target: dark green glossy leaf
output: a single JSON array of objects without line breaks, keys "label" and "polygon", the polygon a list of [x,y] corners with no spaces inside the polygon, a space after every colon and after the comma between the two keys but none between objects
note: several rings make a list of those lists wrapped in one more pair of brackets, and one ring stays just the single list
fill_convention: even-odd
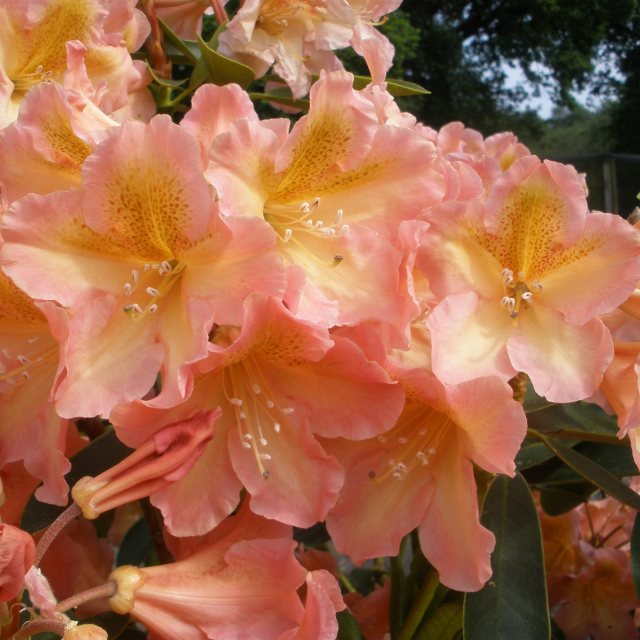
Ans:
[{"label": "dark green glossy leaf", "polygon": [[603,467],[586,456],[554,439],[542,434],[538,434],[541,439],[555,454],[580,475],[609,495],[616,498],[621,502],[635,509],[640,511],[640,496]]},{"label": "dark green glossy leaf", "polygon": [[550,626],[540,526],[534,501],[524,478],[518,474],[512,479],[502,476],[496,477],[485,497],[481,518],[482,524],[494,532],[496,539],[496,546],[491,559],[493,575],[489,582],[479,592],[466,594],[464,602],[464,640],[544,640],[550,638]]},{"label": "dark green glossy leaf", "polygon": [[364,637],[361,632],[358,624],[352,614],[346,609],[337,613],[337,618],[339,626],[338,636],[336,640],[364,640]]},{"label": "dark green glossy leaf", "polygon": [[116,566],[127,565],[141,565],[153,549],[153,543],[146,518],[142,518],[129,529],[121,543],[116,560]]},{"label": "dark green glossy leaf", "polygon": [[561,515],[573,509],[587,500],[593,494],[596,489],[591,483],[582,483],[577,485],[571,485],[565,488],[554,488],[541,490],[540,495],[541,506],[548,515],[555,516]]},{"label": "dark green glossy leaf", "polygon": [[640,513],[637,513],[635,517],[630,540],[631,554],[631,571],[636,593],[640,598]]},{"label": "dark green glossy leaf", "polygon": [[616,439],[618,429],[615,420],[596,405],[584,402],[577,402],[563,405],[553,404],[546,408],[542,408],[528,414],[528,420],[529,426],[541,432],[550,433],[564,431],[577,432],[578,438],[581,433],[608,436],[612,441]]},{"label": "dark green glossy leaf", "polygon": [[537,395],[534,390],[531,384],[528,384],[525,396],[523,407],[527,414],[549,408],[554,404],[546,399]]},{"label": "dark green glossy leaf", "polygon": [[248,87],[255,78],[255,72],[249,67],[217,52],[215,48],[219,31],[215,34],[209,44],[199,37],[197,41],[202,55],[195,66],[191,81],[192,87],[196,83],[201,84],[206,80],[218,85],[223,85],[231,83],[235,83],[244,88]]},{"label": "dark green glossy leaf", "polygon": [[462,608],[461,604],[454,602],[447,602],[440,606],[428,619],[422,626],[416,636],[416,640],[453,640],[457,633],[462,630]]},{"label": "dark green glossy leaf", "polygon": [[525,440],[516,457],[516,466],[519,471],[538,465],[554,457],[554,453],[549,451],[548,447],[539,441]]},{"label": "dark green glossy leaf", "polygon": [[[93,441],[71,459],[72,468],[65,478],[71,488],[83,476],[95,476],[121,461],[125,457],[132,451],[117,439],[115,432],[111,430]],[[26,505],[21,522],[21,528],[30,533],[34,533],[49,526],[66,508],[53,505],[45,504],[32,497]]]}]

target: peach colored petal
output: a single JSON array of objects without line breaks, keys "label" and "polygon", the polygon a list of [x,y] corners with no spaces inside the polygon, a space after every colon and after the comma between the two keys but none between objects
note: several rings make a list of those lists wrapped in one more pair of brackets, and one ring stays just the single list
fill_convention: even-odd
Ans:
[{"label": "peach colored petal", "polygon": [[512,330],[511,320],[503,307],[496,301],[486,301],[478,298],[474,292],[450,295],[442,301],[427,318],[427,325],[431,332],[432,342],[432,362],[433,370],[437,377],[450,385],[482,376],[495,375],[506,381],[514,376],[518,369],[515,363],[510,362],[506,349],[507,341]]},{"label": "peach colored petal", "polygon": [[526,321],[519,322],[517,331],[508,341],[507,348],[511,362],[516,369],[528,374],[537,393],[554,402],[569,402],[585,398],[593,394],[601,382],[604,371],[613,357],[613,346],[610,334],[600,319],[593,318],[579,327],[565,322],[559,314],[542,306],[532,306],[527,312]]},{"label": "peach colored petal", "polygon": [[547,271],[540,276],[545,304],[563,313],[568,322],[579,325],[584,319],[611,311],[630,296],[640,278],[640,233],[619,216],[595,212],[587,216],[584,236],[573,246],[559,254],[556,261],[552,261]]},{"label": "peach colored petal", "polygon": [[[402,538],[422,522],[433,494],[433,485],[426,474],[411,473],[401,480],[391,477],[375,477],[376,469],[386,469],[389,456],[393,451],[389,451],[378,441],[369,443],[370,453],[354,464],[347,465],[347,480],[336,507],[327,515],[327,528],[338,551],[347,554],[357,564],[368,558],[397,554]],[[343,461],[342,449],[348,449],[349,445],[337,442],[335,447],[328,447]]]},{"label": "peach colored petal", "polygon": [[478,591],[491,576],[490,555],[495,545],[494,535],[480,524],[475,482],[472,465],[461,455],[460,445],[452,440],[440,448],[437,463],[437,470],[434,470],[435,486],[423,523],[419,528],[420,545],[427,560],[438,570],[442,584],[460,591]]},{"label": "peach colored petal", "polygon": [[115,241],[123,244],[132,254],[150,261],[160,261],[180,256],[192,241],[200,240],[209,228],[212,208],[211,193],[194,158],[199,157],[199,150],[194,139],[181,128],[173,124],[168,116],[157,116],[147,125],[137,122],[127,122],[98,147],[83,167],[85,221],[95,232],[110,235]]}]

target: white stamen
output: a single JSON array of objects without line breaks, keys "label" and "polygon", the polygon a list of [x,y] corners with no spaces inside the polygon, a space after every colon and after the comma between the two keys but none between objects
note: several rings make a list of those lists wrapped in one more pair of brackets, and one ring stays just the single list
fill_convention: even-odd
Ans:
[{"label": "white stamen", "polygon": [[532,293],[528,291],[526,292],[524,292],[521,296],[522,299],[526,301],[530,301],[533,297]]},{"label": "white stamen", "polygon": [[251,444],[249,442],[245,441],[242,442],[242,447],[246,449],[251,449]]},{"label": "white stamen", "polygon": [[434,448],[429,448],[428,451],[429,454],[432,455],[436,453],[436,449]]},{"label": "white stamen", "polygon": [[267,400],[265,404],[266,404],[267,408],[271,409],[275,406],[273,401],[271,400]]},{"label": "white stamen", "polygon": [[148,307],[148,313],[152,314],[157,312],[158,308],[158,305],[154,303]]},{"label": "white stamen", "polygon": [[281,413],[285,415],[289,415],[293,413],[294,412],[294,408],[292,407],[286,407],[281,410]]},{"label": "white stamen", "polygon": [[286,228],[283,239],[283,242],[287,242],[291,239],[293,232],[291,228]]},{"label": "white stamen", "polygon": [[272,459],[272,457],[270,454],[266,453],[260,453],[259,456],[261,460],[263,460],[268,461]]},{"label": "white stamen", "polygon": [[133,291],[133,286],[129,283],[128,282],[124,284],[124,292],[125,296],[131,296]]},{"label": "white stamen", "polygon": [[257,395],[261,393],[261,389],[259,385],[256,383],[252,383],[251,386],[253,393]]},{"label": "white stamen", "polygon": [[234,398],[229,398],[229,401],[232,405],[240,407],[243,403],[242,399],[233,397]]},{"label": "white stamen", "polygon": [[266,438],[262,437],[259,440],[260,444],[263,446],[267,446],[268,444],[268,442]]},{"label": "white stamen", "polygon": [[134,285],[137,285],[139,281],[139,271],[135,269],[134,268],[131,272]]},{"label": "white stamen", "polygon": [[241,420],[245,420],[247,416],[245,412],[243,411],[239,411],[238,414],[239,419]]},{"label": "white stamen", "polygon": [[277,422],[275,422],[273,426],[274,430],[276,433],[280,433],[281,431],[281,424]]},{"label": "white stamen", "polygon": [[159,295],[159,291],[155,288],[150,286],[146,288],[146,293],[151,296],[154,297],[158,297]]},{"label": "white stamen", "polygon": [[405,437],[399,437],[398,439],[398,443],[401,444],[406,444],[407,440],[407,438]]},{"label": "white stamen", "polygon": [[17,360],[23,365],[27,365],[31,364],[31,361],[25,356],[21,354],[20,354],[18,355],[17,356]]}]

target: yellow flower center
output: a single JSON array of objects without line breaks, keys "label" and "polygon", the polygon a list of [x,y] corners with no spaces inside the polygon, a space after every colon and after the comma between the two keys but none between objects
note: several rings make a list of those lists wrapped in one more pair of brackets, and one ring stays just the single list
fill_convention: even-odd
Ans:
[{"label": "yellow flower center", "polygon": [[159,262],[144,263],[143,269],[132,269],[130,281],[126,282],[123,287],[125,297],[131,299],[123,306],[123,311],[131,318],[137,320],[157,312],[159,308],[160,300],[168,294],[180,278],[181,273],[185,270],[186,265],[175,260]]}]

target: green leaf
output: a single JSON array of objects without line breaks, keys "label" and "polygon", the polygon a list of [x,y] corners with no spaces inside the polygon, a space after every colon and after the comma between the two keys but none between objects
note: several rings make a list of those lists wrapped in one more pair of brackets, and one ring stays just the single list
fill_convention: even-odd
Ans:
[{"label": "green leaf", "polygon": [[631,555],[630,559],[631,563],[631,571],[636,593],[640,598],[640,513],[637,513],[635,517],[630,540]]},{"label": "green leaf", "polygon": [[590,483],[581,483],[570,487],[546,489],[540,491],[540,496],[541,506],[548,515],[555,516],[561,515],[573,509],[584,502],[595,492],[596,488]]},{"label": "green leaf", "polygon": [[528,384],[523,405],[524,410],[527,414],[546,409],[555,405],[543,397],[537,395],[534,390],[531,384]]},{"label": "green leaf", "polygon": [[617,478],[606,469],[579,452],[566,446],[557,440],[540,433],[537,436],[566,464],[587,480],[591,482],[604,492],[636,510],[640,510],[640,496]]},{"label": "green leaf", "polygon": [[180,80],[175,80],[163,78],[157,75],[151,66],[147,63],[148,70],[154,81],[158,84],[163,87],[174,89],[178,88],[183,85],[187,82],[187,78]]},{"label": "green leaf", "polygon": [[459,603],[451,602],[447,602],[439,607],[435,612],[422,626],[416,636],[416,640],[453,640],[457,633],[462,630],[462,607]]},{"label": "green leaf", "polygon": [[336,640],[364,640],[364,637],[361,632],[358,623],[348,609],[346,609],[337,613],[337,618],[339,626],[338,634]]},{"label": "green leaf", "polygon": [[286,88],[272,88],[268,93],[252,92],[249,95],[252,100],[257,100],[275,103],[300,109],[306,113],[308,111],[310,104],[309,100],[303,99],[295,99],[291,96],[290,91],[286,94]]},{"label": "green leaf", "polygon": [[[71,471],[64,477],[71,488],[79,479],[85,476],[95,476],[121,461],[125,457],[132,451],[117,439],[115,432],[111,430],[92,441],[82,450],[71,458]],[[34,533],[49,526],[66,508],[42,503],[32,496],[25,508],[20,526],[24,530],[30,533]]]},{"label": "green leaf", "polygon": [[550,624],[544,566],[541,532],[535,504],[526,482],[518,473],[513,479],[497,475],[488,491],[482,509],[481,522],[496,535],[496,546],[491,559],[493,577],[479,592],[466,594],[464,601],[464,640],[542,640],[550,638]]},{"label": "green leaf", "polygon": [[158,22],[165,38],[166,43],[171,45],[180,53],[186,57],[191,64],[195,65],[199,57],[199,50],[196,42],[184,41],[162,20],[158,18]]},{"label": "green leaf", "polygon": [[516,457],[516,466],[519,471],[533,467],[555,457],[543,443],[529,439],[526,439],[519,451]]},{"label": "green leaf", "polygon": [[[387,90],[391,95],[397,97],[402,96],[425,95],[431,94],[430,92],[419,85],[411,82],[399,79],[390,79],[388,78],[384,81],[386,82]],[[354,76],[354,89],[359,90],[364,88],[371,83],[371,77],[367,76],[358,76]]]},{"label": "green leaf", "polygon": [[529,426],[543,432],[548,433],[564,431],[578,432],[577,437],[582,433],[589,434],[598,434],[604,436],[608,436],[614,441],[617,437],[618,428],[615,419],[608,415],[597,405],[586,403],[582,401],[563,405],[556,404],[528,413],[528,420]]},{"label": "green leaf", "polygon": [[217,52],[215,48],[220,31],[219,29],[208,44],[197,34],[197,41],[202,55],[196,64],[191,79],[191,87],[194,83],[201,84],[207,80],[218,85],[223,85],[235,82],[243,88],[248,87],[255,78],[255,72],[249,67]]}]

